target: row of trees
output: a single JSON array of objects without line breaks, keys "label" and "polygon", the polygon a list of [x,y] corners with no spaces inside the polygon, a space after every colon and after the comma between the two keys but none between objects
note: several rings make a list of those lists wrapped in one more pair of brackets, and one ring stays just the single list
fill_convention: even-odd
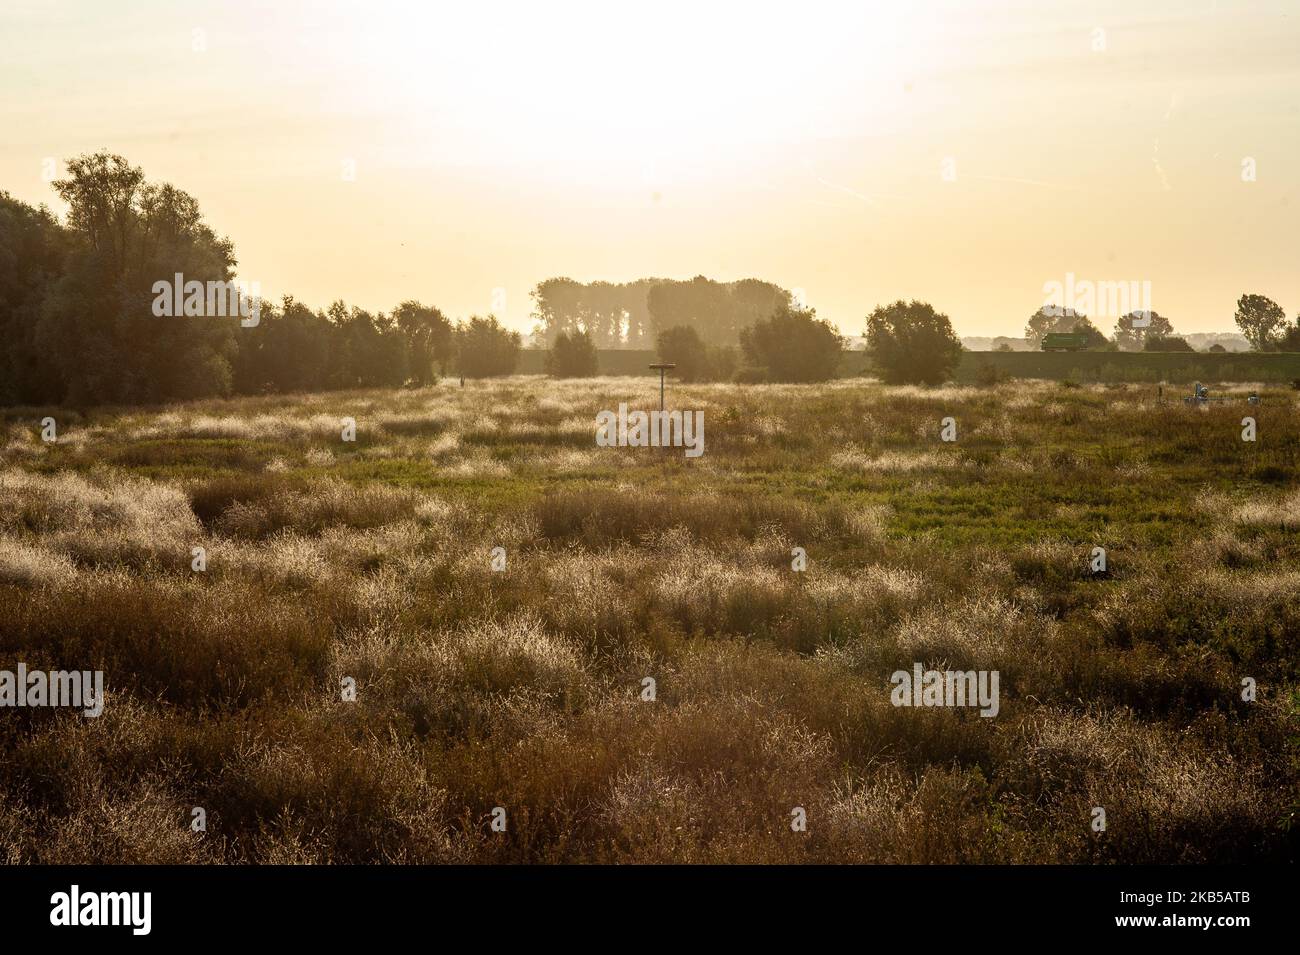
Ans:
[{"label": "row of trees", "polygon": [[[155,313],[155,284],[179,274],[194,282],[231,282],[237,265],[233,246],[204,223],[197,201],[172,185],[151,183],[122,157],[102,152],[73,159],[54,188],[70,209],[65,220],[0,194],[0,404],[145,403],[219,395],[430,384],[449,371],[473,377],[510,374],[516,368],[522,340],[491,316],[454,323],[435,307],[409,300],[384,314],[336,303],[320,312],[286,296],[278,306],[262,302],[256,323],[194,314],[162,317]],[[533,290],[539,335],[551,345],[547,371],[558,376],[595,375],[597,347],[634,346],[655,340],[662,360],[675,362],[682,380],[819,381],[834,376],[845,344],[834,328],[777,286],[754,279],[722,284],[699,276],[689,281],[646,279],[623,284],[550,279]],[[868,349],[885,380],[938,383],[948,379],[962,351],[948,318],[923,302],[898,302],[875,309],[867,320]],[[1094,348],[1190,350],[1164,315],[1134,312],[1121,317],[1110,340],[1084,314],[1042,307],[1029,320],[1025,336],[1036,345],[1051,331],[1083,331]],[[1300,319],[1289,325],[1282,308],[1262,295],[1244,295],[1238,302],[1236,322],[1256,350],[1300,350]]]},{"label": "row of trees", "polygon": [[[1054,332],[1073,332],[1086,334],[1089,348],[1096,350],[1153,351],[1195,351],[1186,340],[1176,335],[1171,320],[1155,311],[1132,311],[1119,318],[1109,340],[1086,315],[1071,309],[1044,305],[1029,318],[1024,335],[1031,345],[1038,348],[1046,334]],[[1238,299],[1234,320],[1242,333],[1255,351],[1300,351],[1300,316],[1292,323],[1287,323],[1285,311],[1269,298],[1256,294],[1245,294]],[[1211,350],[1223,351],[1222,346],[1213,346]]]},{"label": "row of trees", "polygon": [[538,284],[532,292],[537,338],[551,348],[560,336],[583,332],[600,348],[647,348],[665,330],[682,327],[692,328],[705,344],[720,346],[738,346],[742,330],[792,304],[791,292],[755,278],[723,284],[700,275],[688,281],[648,278],[621,284],[603,282],[581,283],[569,278],[552,278]]},{"label": "row of trees", "polygon": [[[739,331],[739,345],[718,345],[707,342],[695,326],[685,324],[662,329],[656,338],[659,360],[675,364],[675,377],[687,382],[738,380],[798,382],[821,381],[833,377],[843,356],[844,340],[828,322],[816,318],[814,311],[784,303],[770,316],[758,319]],[[554,377],[590,377],[598,374],[597,347],[592,335],[584,330],[560,332],[547,355],[546,371]]]},{"label": "row of trees", "polygon": [[435,307],[407,300],[388,313],[373,313],[338,302],[321,312],[287,297],[278,305],[260,303],[257,321],[241,325],[240,316],[155,315],[155,284],[181,274],[187,282],[231,282],[237,263],[231,242],[217,236],[204,221],[195,199],[172,185],[147,182],[142,170],[116,155],[102,152],[72,159],[54,189],[69,206],[65,222],[0,192],[0,385],[0,404],[148,403],[222,395],[430,383],[449,370],[474,377],[512,373],[516,366],[522,340],[490,316],[454,323]]},{"label": "row of trees", "polygon": [[[676,376],[682,381],[736,380],[740,381],[805,382],[824,381],[834,377],[844,356],[844,341],[829,322],[817,319],[814,310],[784,304],[772,315],[741,330],[739,349],[707,344],[692,327],[682,326],[666,329],[658,337],[659,360],[676,363]],[[951,378],[963,349],[949,318],[926,303],[901,301],[877,307],[867,318],[868,349],[878,373],[889,383],[939,384]]]}]

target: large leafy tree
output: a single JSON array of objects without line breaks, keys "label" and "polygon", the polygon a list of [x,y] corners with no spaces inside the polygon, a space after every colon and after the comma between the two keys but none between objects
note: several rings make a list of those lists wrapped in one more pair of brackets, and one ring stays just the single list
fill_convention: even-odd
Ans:
[{"label": "large leafy tree", "polygon": [[1064,308],[1059,306],[1043,305],[1028,320],[1025,331],[1025,337],[1030,345],[1035,348],[1039,347],[1044,337],[1049,333],[1068,332],[1075,331],[1077,325],[1084,323],[1091,324],[1086,315],[1071,308]]},{"label": "large leafy tree", "polygon": [[[1127,351],[1141,351],[1149,339],[1161,339],[1171,337],[1174,331],[1171,321],[1166,317],[1154,311],[1147,312],[1133,311],[1119,318],[1114,329],[1114,340],[1120,349]],[[1142,324],[1145,319],[1147,324]]]},{"label": "large leafy tree", "polygon": [[236,263],[230,242],[218,238],[202,218],[197,201],[172,185],[146,183],[143,172],[118,155],[101,152],[69,160],[66,178],[54,182],[54,188],[68,204],[67,226],[73,243],[67,266],[45,301],[37,332],[37,345],[51,357],[65,386],[65,398],[73,402],[148,402],[228,393],[232,384],[231,361],[240,317],[160,316],[153,315],[154,283],[181,273],[186,281],[227,281],[233,278]]},{"label": "large leafy tree", "polygon": [[456,340],[458,369],[464,375],[476,378],[500,376],[512,374],[517,364],[521,347],[521,335],[503,327],[493,315],[486,318],[475,316],[457,325],[455,336]]},{"label": "large leafy tree", "polygon": [[448,318],[437,308],[409,300],[399,304],[393,313],[393,318],[406,340],[409,354],[409,371],[412,381],[419,386],[436,383],[439,374],[444,374],[453,354],[454,327]]},{"label": "large leafy tree", "polygon": [[1276,303],[1264,296],[1256,294],[1244,294],[1238,299],[1235,320],[1242,333],[1254,350],[1264,351],[1274,347],[1281,336],[1286,319],[1284,310]]},{"label": "large leafy tree", "polygon": [[827,321],[816,319],[815,310],[783,305],[771,317],[759,321],[740,331],[740,344],[746,360],[753,368],[761,369],[766,380],[780,382],[812,382],[828,380],[835,375],[842,357],[843,339]]},{"label": "large leafy tree", "polygon": [[1285,330],[1278,340],[1276,346],[1279,351],[1290,352],[1300,352],[1300,315],[1297,315],[1295,322],[1290,325],[1286,326]]},{"label": "large leafy tree", "polygon": [[930,304],[917,301],[907,302],[900,300],[891,304],[877,307],[867,318],[866,338],[874,364],[885,382],[937,385],[950,379],[960,359],[962,347],[947,315],[937,312]]}]

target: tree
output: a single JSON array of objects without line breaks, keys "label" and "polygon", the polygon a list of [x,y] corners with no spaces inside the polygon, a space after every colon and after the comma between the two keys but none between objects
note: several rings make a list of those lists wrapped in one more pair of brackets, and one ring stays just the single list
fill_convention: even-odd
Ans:
[{"label": "tree", "polygon": [[790,292],[772,284],[755,279],[747,279],[727,284],[717,282],[701,275],[684,282],[661,281],[650,288],[646,300],[653,327],[658,331],[679,326],[688,326],[695,329],[702,341],[711,345],[735,345],[738,341],[742,330],[790,306],[792,299]]},{"label": "tree", "polygon": [[1285,331],[1278,341],[1276,346],[1279,351],[1288,352],[1300,352],[1300,316],[1297,316],[1295,323],[1286,327]]},{"label": "tree", "polygon": [[53,283],[64,270],[71,239],[47,208],[35,209],[0,191],[0,344],[0,404],[49,404],[61,400],[67,390],[58,365],[37,344],[36,335],[43,304]]},{"label": "tree", "polygon": [[[454,356],[452,324],[435,308],[412,301],[403,302],[389,315],[372,313],[337,302],[325,312],[315,311],[287,296],[279,307],[259,301],[256,322],[240,310],[249,303],[232,281],[236,262],[231,242],[217,237],[203,220],[197,200],[172,185],[148,183],[143,172],[120,156],[101,151],[69,160],[66,177],[53,185],[69,206],[65,226],[43,207],[39,211],[0,194],[0,404],[135,403],[188,399],[235,392],[247,394],[400,385],[409,380],[429,384]],[[174,290],[176,273],[181,273],[184,289]],[[178,290],[184,307],[173,315]]]},{"label": "tree", "polygon": [[914,301],[908,303],[901,300],[889,305],[879,306],[868,316],[866,333],[873,362],[887,383],[941,384],[951,378],[962,353],[962,346],[947,315],[937,312],[930,304]]},{"label": "tree", "polygon": [[458,369],[464,375],[477,378],[511,375],[518,361],[521,344],[521,334],[502,327],[493,315],[486,318],[475,316],[466,321],[458,323],[455,333]]},{"label": "tree", "polygon": [[285,296],[278,308],[263,302],[260,323],[254,328],[242,329],[237,339],[239,347],[234,364],[234,391],[243,394],[302,392],[326,387],[335,331],[328,319],[294,300],[292,296]]},{"label": "tree", "polygon": [[447,365],[452,358],[454,331],[452,324],[439,309],[411,300],[407,300],[398,305],[392,316],[407,343],[409,373],[414,384],[423,386],[436,383],[440,374],[445,374]]},{"label": "tree", "polygon": [[546,359],[546,371],[549,376],[560,378],[580,378],[593,377],[598,374],[598,352],[589,332],[562,332],[555,340]]},{"label": "tree", "polygon": [[660,331],[679,326],[691,326],[707,344],[735,346],[741,329],[791,303],[791,294],[774,284],[751,278],[725,284],[700,276],[687,281],[646,278],[621,284],[598,281],[584,284],[567,277],[550,278],[537,284],[530,294],[534,304],[535,336],[551,346],[560,333],[579,331],[588,333],[599,348],[639,348]]},{"label": "tree", "polygon": [[1114,346],[1086,315],[1073,309],[1049,305],[1045,305],[1032,315],[1027,323],[1025,336],[1030,345],[1034,348],[1040,347],[1043,339],[1048,333],[1080,333],[1086,336],[1086,348],[1090,350],[1112,350]]},{"label": "tree", "polygon": [[1073,331],[1075,325],[1080,321],[1087,321],[1087,316],[1072,309],[1049,305],[1043,305],[1028,319],[1024,336],[1033,349],[1040,348],[1043,339],[1048,333]]},{"label": "tree", "polygon": [[1258,294],[1244,294],[1238,299],[1235,320],[1242,333],[1255,351],[1267,351],[1275,345],[1285,322],[1285,313],[1279,305],[1266,297]]},{"label": "tree", "polygon": [[[1118,319],[1114,332],[1114,341],[1121,350],[1130,351],[1144,350],[1144,343],[1151,338],[1164,338],[1173,335],[1174,329],[1169,319],[1154,311],[1146,312],[1132,311]],[[1143,319],[1149,319],[1149,324],[1142,326],[1134,323]]]},{"label": "tree", "polygon": [[1084,335],[1086,340],[1085,349],[1090,350],[1116,350],[1117,346],[1112,342],[1085,316],[1078,316],[1068,330],[1074,333]]},{"label": "tree", "polygon": [[734,373],[737,362],[735,349],[728,346],[711,346],[702,341],[697,331],[692,326],[677,326],[659,331],[657,342],[657,351],[660,362],[674,363],[676,367],[674,374],[681,382],[693,382],[727,380]]},{"label": "tree", "polygon": [[815,317],[815,310],[783,305],[769,318],[757,322],[740,332],[741,347],[747,362],[755,368],[761,369],[767,380],[781,382],[811,382],[828,380],[836,374],[841,358],[843,340],[830,323]]},{"label": "tree", "polygon": [[76,403],[149,402],[223,395],[230,392],[238,315],[223,317],[188,315],[160,317],[153,313],[154,283],[182,274],[186,282],[232,281],[236,262],[230,241],[219,239],[203,221],[197,201],[171,185],[146,183],[143,172],[120,156],[103,152],[75,157],[67,163],[68,176],[52,185],[69,206],[67,221],[72,247],[65,270],[45,299],[36,332],[36,346],[51,358],[64,385],[63,399]]}]

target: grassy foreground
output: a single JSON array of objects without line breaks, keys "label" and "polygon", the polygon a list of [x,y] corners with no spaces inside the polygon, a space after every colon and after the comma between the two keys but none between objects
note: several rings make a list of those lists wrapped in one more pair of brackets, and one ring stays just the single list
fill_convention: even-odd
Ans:
[{"label": "grassy foreground", "polygon": [[[705,410],[705,455],[594,445],[597,411],[657,407],[658,383],[627,378],[572,382],[518,378],[427,389],[212,401],[148,411],[11,409],[0,421],[0,668],[103,669],[109,698],[101,718],[53,709],[0,709],[0,851],[5,862],[712,861],[739,862],[1185,862],[1295,859],[1300,682],[1300,419],[1293,391],[1265,390],[1262,403],[1193,408],[1156,400],[1154,386],[1068,387],[1043,382],[921,391],[847,380],[820,386],[670,386],[669,406]],[[889,674],[913,666],[1000,671],[1001,711],[891,706]],[[57,418],[58,443],[39,440],[44,415]],[[1090,573],[1092,548],[1106,548],[1108,572]],[[1258,441],[1241,441],[1243,415],[1257,418]],[[940,441],[940,420],[955,417],[957,441]],[[807,571],[791,570],[794,547],[807,549]],[[356,442],[341,440],[342,418],[356,419]],[[1256,702],[1241,699],[1244,677],[1258,681]],[[206,811],[207,831],[191,831],[193,808]],[[192,571],[192,548],[202,546],[208,569]],[[794,808],[806,810],[807,832],[791,829]],[[505,809],[506,832],[492,830],[493,807]],[[1093,808],[1105,808],[1106,831],[1092,831]],[[506,569],[492,570],[494,547],[505,548]]]}]

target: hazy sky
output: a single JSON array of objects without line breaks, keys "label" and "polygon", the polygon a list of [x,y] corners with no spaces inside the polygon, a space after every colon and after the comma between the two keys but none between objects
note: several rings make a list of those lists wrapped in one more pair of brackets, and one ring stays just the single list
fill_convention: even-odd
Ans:
[{"label": "hazy sky", "polygon": [[[242,278],[321,307],[337,297],[376,310],[416,297],[456,316],[493,311],[519,330],[531,329],[529,289],[548,276],[624,281],[642,277],[764,278],[796,290],[846,333],[857,334],[874,304],[916,296],[949,313],[960,335],[1020,334],[1051,281],[1151,282],[1152,305],[1184,332],[1230,330],[1236,296],[1253,290],[1300,312],[1300,1],[1191,0],[828,3],[598,2],[256,2],[241,0],[4,0],[0,5],[0,190],[62,211],[43,176],[47,161],[106,147],[196,196],[213,228],[234,240]],[[1245,160],[1254,160],[1256,182],[1242,181]]]}]

